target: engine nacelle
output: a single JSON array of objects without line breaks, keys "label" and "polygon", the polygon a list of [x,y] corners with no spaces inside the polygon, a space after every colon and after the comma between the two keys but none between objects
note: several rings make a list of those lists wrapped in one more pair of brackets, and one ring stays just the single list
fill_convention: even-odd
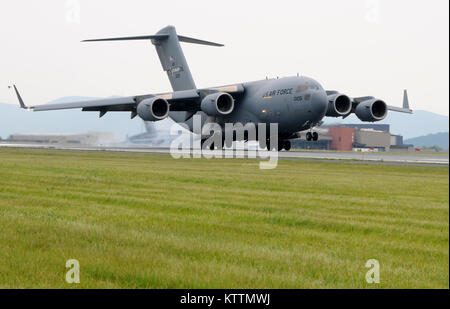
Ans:
[{"label": "engine nacelle", "polygon": [[234,108],[234,99],[230,94],[222,92],[218,92],[206,96],[201,103],[201,110],[207,114],[211,116],[221,116],[230,114]]},{"label": "engine nacelle", "polygon": [[168,116],[169,112],[169,103],[164,99],[156,97],[146,99],[140,102],[137,107],[136,111],[138,116],[145,121],[157,121],[162,120]]},{"label": "engine nacelle", "polygon": [[361,121],[372,122],[383,120],[387,115],[387,106],[385,102],[381,100],[377,99],[371,99],[362,102],[358,104],[355,110],[356,115]]},{"label": "engine nacelle", "polygon": [[328,96],[328,106],[326,114],[326,116],[333,117],[345,116],[346,115],[350,113],[352,108],[352,103],[349,97],[343,94],[336,93],[338,94],[333,94]]}]

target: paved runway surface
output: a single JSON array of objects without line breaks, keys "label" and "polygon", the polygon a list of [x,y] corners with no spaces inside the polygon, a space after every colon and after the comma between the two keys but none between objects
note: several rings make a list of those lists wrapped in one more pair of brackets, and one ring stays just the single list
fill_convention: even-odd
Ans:
[{"label": "paved runway surface", "polygon": [[[410,154],[382,153],[341,152],[327,151],[282,151],[277,154],[280,159],[304,159],[327,160],[353,160],[347,162],[365,162],[390,164],[435,165],[449,165],[449,156],[437,154],[422,154],[418,153]],[[50,145],[11,144],[4,143],[0,143],[0,148],[17,148],[40,149],[73,150],[71,151],[101,151],[118,152],[145,153],[170,154],[170,148],[119,147],[65,147]],[[248,157],[248,152],[238,151],[233,153],[234,156]],[[215,151],[213,154],[220,155],[220,151]],[[185,151],[184,154],[190,153],[189,151]]]}]

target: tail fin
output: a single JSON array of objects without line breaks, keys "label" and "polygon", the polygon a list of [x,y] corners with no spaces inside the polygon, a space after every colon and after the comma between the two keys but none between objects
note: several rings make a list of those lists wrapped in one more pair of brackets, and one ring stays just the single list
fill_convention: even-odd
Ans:
[{"label": "tail fin", "polygon": [[151,40],[153,44],[154,44],[164,71],[166,71],[172,87],[174,91],[196,89],[196,87],[184,55],[179,42],[184,42],[198,44],[213,46],[224,46],[220,44],[177,35],[175,27],[171,26],[167,26],[159,31],[156,35],[143,36],[125,37],[101,39],[86,40],[82,42],[103,41],[134,40]]}]

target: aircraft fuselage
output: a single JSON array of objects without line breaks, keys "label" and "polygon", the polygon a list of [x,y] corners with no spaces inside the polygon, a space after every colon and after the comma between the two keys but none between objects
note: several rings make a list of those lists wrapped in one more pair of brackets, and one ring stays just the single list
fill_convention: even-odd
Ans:
[{"label": "aircraft fuselage", "polygon": [[[310,78],[302,76],[297,76],[293,77],[289,77],[256,81],[243,83],[245,90],[242,96],[238,97],[236,100],[235,108],[231,114],[225,116],[215,117],[207,116],[204,112],[199,112],[204,122],[215,122],[222,126],[226,123],[241,123],[243,124],[252,123],[256,124],[261,123],[277,123],[280,137],[286,138],[297,132],[306,130],[320,122],[325,115],[328,104],[326,91],[318,82]],[[192,121],[187,121],[188,126],[192,130]]]}]

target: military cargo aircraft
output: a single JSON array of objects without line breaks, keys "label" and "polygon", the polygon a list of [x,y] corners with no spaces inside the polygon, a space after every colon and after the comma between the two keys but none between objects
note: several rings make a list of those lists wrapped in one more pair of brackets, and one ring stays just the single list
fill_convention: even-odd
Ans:
[{"label": "military cargo aircraft", "polygon": [[346,117],[353,113],[362,121],[373,122],[383,120],[389,111],[412,113],[405,89],[402,108],[387,105],[384,101],[373,96],[351,97],[338,91],[325,90],[320,83],[309,77],[298,76],[260,80],[209,88],[197,88],[180,45],[183,42],[213,46],[224,46],[220,44],[179,35],[174,26],[167,26],[154,35],[86,40],[82,42],[138,40],[150,40],[155,47],[164,71],[166,71],[174,92],[139,95],[69,103],[26,106],[14,84],[14,88],[21,107],[28,110],[39,111],[70,109],[82,109],[82,111],[97,111],[102,118],[107,112],[131,112],[131,118],[138,116],[145,121],[159,121],[169,117],[178,123],[185,124],[192,132],[194,115],[200,116],[202,123],[216,123],[223,127],[225,123],[260,124],[278,123],[278,150],[289,150],[291,146],[290,139],[299,138],[302,131],[307,131],[305,136],[308,141],[317,140],[319,135],[311,129],[321,124],[324,117]]}]

